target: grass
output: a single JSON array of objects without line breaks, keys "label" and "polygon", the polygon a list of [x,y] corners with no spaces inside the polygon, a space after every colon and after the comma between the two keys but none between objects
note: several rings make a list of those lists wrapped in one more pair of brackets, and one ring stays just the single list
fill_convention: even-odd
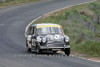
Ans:
[{"label": "grass", "polygon": [[3,2],[0,2],[0,7],[11,5],[23,3],[30,2],[34,2],[39,1],[41,0],[7,0]]},{"label": "grass", "polygon": [[71,48],[72,52],[74,52],[84,54],[91,56],[100,57],[100,2],[99,0],[91,3],[81,5],[68,8],[60,11],[54,12],[54,13],[49,15],[44,18],[42,18],[36,21],[34,24],[41,23],[56,23],[62,25],[63,28],[66,35],[68,35],[70,38]]},{"label": "grass", "polygon": [[[94,39],[94,41],[90,40],[88,40],[83,43],[75,45],[73,45],[74,48],[73,49],[77,51],[75,52],[79,51],[77,52],[82,53],[90,55],[96,57],[100,57],[100,51],[99,53],[100,49],[100,42],[96,42]],[[76,48],[77,48],[77,49],[76,50]]]}]

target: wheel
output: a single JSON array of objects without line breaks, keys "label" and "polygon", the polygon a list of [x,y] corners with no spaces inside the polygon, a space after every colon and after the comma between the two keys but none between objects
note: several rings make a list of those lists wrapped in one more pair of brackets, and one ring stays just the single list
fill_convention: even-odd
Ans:
[{"label": "wheel", "polygon": [[28,44],[26,40],[26,45],[28,53],[29,52],[31,52],[31,48],[28,47]]},{"label": "wheel", "polygon": [[70,48],[66,48],[65,51],[65,53],[68,57],[70,54]]},{"label": "wheel", "polygon": [[58,51],[53,51],[54,54],[58,53],[56,52]]},{"label": "wheel", "polygon": [[36,52],[39,54],[43,52],[42,51],[39,47],[38,45],[36,48]]},{"label": "wheel", "polygon": [[31,48],[28,48],[27,46],[27,51],[30,52],[31,52]]}]

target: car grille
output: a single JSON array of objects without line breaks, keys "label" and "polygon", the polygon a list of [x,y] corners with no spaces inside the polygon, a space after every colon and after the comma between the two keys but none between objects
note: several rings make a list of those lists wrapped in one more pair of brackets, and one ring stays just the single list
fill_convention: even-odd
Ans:
[{"label": "car grille", "polygon": [[64,45],[65,43],[61,41],[54,41],[50,42],[47,42],[47,46],[50,47],[64,47]]}]

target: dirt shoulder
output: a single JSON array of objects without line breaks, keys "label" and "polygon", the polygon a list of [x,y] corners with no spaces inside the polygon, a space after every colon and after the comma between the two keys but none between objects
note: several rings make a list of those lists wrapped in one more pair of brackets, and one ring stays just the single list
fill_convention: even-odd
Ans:
[{"label": "dirt shoulder", "polygon": [[94,57],[89,55],[81,54],[77,52],[71,52],[71,56],[80,58],[92,61],[97,62],[99,62],[100,64],[100,57]]}]

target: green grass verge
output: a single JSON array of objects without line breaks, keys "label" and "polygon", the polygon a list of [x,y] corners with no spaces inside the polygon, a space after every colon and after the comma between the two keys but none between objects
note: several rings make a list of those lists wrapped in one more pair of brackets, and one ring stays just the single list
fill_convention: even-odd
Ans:
[{"label": "green grass verge", "polygon": [[42,0],[8,0],[4,2],[0,2],[0,7],[11,5],[19,4],[29,2],[33,2],[40,1]]},{"label": "green grass verge", "polygon": [[91,3],[90,3],[77,6],[72,7],[56,12],[55,12],[52,14],[48,15],[44,18],[42,18],[36,21],[34,24],[41,23],[56,23],[62,25],[63,28],[66,35],[68,35],[70,38],[71,48],[72,52],[76,52],[84,54],[91,56],[100,57],[100,2],[99,0]]}]

